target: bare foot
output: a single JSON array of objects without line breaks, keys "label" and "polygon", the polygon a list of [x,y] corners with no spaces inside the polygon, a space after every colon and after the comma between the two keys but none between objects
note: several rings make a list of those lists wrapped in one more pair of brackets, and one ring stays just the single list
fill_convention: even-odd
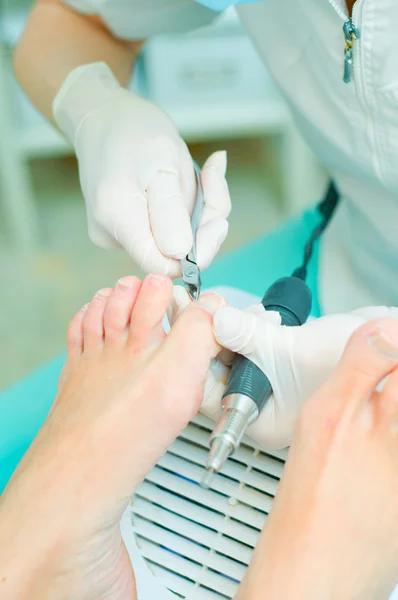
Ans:
[{"label": "bare foot", "polygon": [[[121,516],[137,485],[199,409],[210,361],[219,349],[212,335],[212,314],[225,303],[217,294],[204,294],[198,304],[189,306],[181,315],[166,338],[161,323],[172,296],[172,283],[166,276],[147,276],[143,284],[135,277],[125,277],[114,288],[99,291],[88,306],[74,317],[67,334],[68,356],[60,382],[59,392],[46,422],[7,488],[3,502],[20,527],[31,533],[31,540],[40,537],[40,553],[34,543],[31,558],[52,584],[42,588],[43,577],[30,582],[29,598],[43,600],[89,599],[126,600],[135,598],[135,584],[130,562],[120,535],[119,524]],[[40,564],[44,554],[47,562]]]},{"label": "bare foot", "polygon": [[[273,511],[260,541],[239,598],[277,600],[376,600],[388,598],[398,578],[398,320],[382,319],[365,325],[354,334],[339,365],[329,380],[309,401],[303,411],[289,455],[285,472]],[[381,392],[375,391],[378,383],[391,374]]]}]

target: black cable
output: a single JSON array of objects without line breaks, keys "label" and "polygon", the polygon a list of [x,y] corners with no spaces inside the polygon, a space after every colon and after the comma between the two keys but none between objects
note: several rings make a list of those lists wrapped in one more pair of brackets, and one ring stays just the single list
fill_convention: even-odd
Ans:
[{"label": "black cable", "polygon": [[305,281],[307,276],[307,268],[313,254],[315,243],[325,230],[330,222],[338,204],[340,196],[333,182],[331,182],[324,198],[318,205],[317,209],[322,218],[320,223],[312,232],[305,246],[304,253],[303,264],[295,270],[292,275]]}]

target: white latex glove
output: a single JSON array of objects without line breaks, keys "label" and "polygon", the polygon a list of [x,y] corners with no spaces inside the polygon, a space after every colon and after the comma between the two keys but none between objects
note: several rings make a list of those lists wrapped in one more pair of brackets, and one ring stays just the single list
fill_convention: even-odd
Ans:
[{"label": "white latex glove", "polygon": [[[278,313],[267,313],[260,304],[241,311],[228,307],[220,309],[216,314],[214,320],[214,331],[216,339],[223,347],[247,357],[266,373],[271,383],[274,393],[264,408],[258,420],[248,429],[248,433],[266,448],[270,449],[283,448],[290,444],[297,420],[304,402],[315,392],[331,373],[336,366],[352,333],[365,322],[377,318],[398,317],[398,308],[381,306],[369,307],[344,314],[329,315],[308,322],[300,327],[288,327],[280,325],[280,317]],[[209,395],[202,407],[203,412],[210,416],[217,411],[219,400]]]},{"label": "white latex glove", "polygon": [[[219,416],[221,400],[234,352],[238,352],[251,360],[267,375],[275,392],[264,408],[259,418],[248,430],[248,434],[267,449],[283,448],[290,444],[298,416],[304,403],[328,377],[337,364],[352,333],[365,322],[377,318],[391,317],[398,318],[398,308],[381,306],[364,308],[345,314],[331,315],[309,321],[301,327],[285,327],[280,325],[279,313],[265,311],[262,305],[258,304],[242,310],[230,307],[221,308],[214,317],[214,331],[216,339],[224,349],[212,364],[207,379],[201,412],[215,421]],[[169,317],[172,322],[189,301],[185,289],[175,287],[174,302]]]},{"label": "white latex glove", "polygon": [[[196,197],[196,183],[190,153],[169,117],[160,108],[122,88],[108,67],[101,62],[75,68],[66,79],[54,101],[53,112],[57,124],[74,146],[78,160],[81,185],[86,202],[89,233],[90,238],[96,245],[106,248],[123,247],[144,271],[165,273],[174,278],[180,274],[179,260],[189,252],[192,246],[190,217]],[[205,206],[197,236],[197,257],[200,268],[206,268],[217,253],[228,232],[227,218],[231,208],[228,187],[225,179],[226,165],[226,152],[217,152],[208,159],[202,171]]]}]

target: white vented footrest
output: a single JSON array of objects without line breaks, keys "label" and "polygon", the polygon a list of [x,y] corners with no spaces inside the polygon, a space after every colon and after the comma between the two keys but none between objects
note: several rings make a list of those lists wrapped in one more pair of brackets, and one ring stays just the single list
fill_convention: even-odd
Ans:
[{"label": "white vented footrest", "polygon": [[[265,454],[251,438],[246,438],[234,457],[228,460],[222,472],[215,477],[211,490],[205,490],[198,486],[204,471],[204,463],[208,448],[208,439],[214,423],[199,414],[188,426],[148,475],[137,491],[125,519],[134,534],[139,551],[157,582],[178,597],[188,600],[202,600],[229,599],[234,596],[243,577],[259,535],[268,514],[282,474],[286,451]],[[148,596],[138,600],[153,600]]]}]

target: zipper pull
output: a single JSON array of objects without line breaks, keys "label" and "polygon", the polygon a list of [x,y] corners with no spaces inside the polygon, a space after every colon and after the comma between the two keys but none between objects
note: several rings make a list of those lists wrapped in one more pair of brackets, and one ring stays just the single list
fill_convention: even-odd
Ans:
[{"label": "zipper pull", "polygon": [[346,46],[344,52],[344,66],[343,81],[346,83],[350,83],[351,79],[352,67],[352,46],[346,44]]},{"label": "zipper pull", "polygon": [[352,48],[354,43],[360,36],[359,29],[355,27],[355,25],[350,17],[343,25],[343,29],[346,45],[345,43],[344,56],[344,66],[343,81],[348,84],[351,80],[352,74],[352,68],[353,52]]}]

